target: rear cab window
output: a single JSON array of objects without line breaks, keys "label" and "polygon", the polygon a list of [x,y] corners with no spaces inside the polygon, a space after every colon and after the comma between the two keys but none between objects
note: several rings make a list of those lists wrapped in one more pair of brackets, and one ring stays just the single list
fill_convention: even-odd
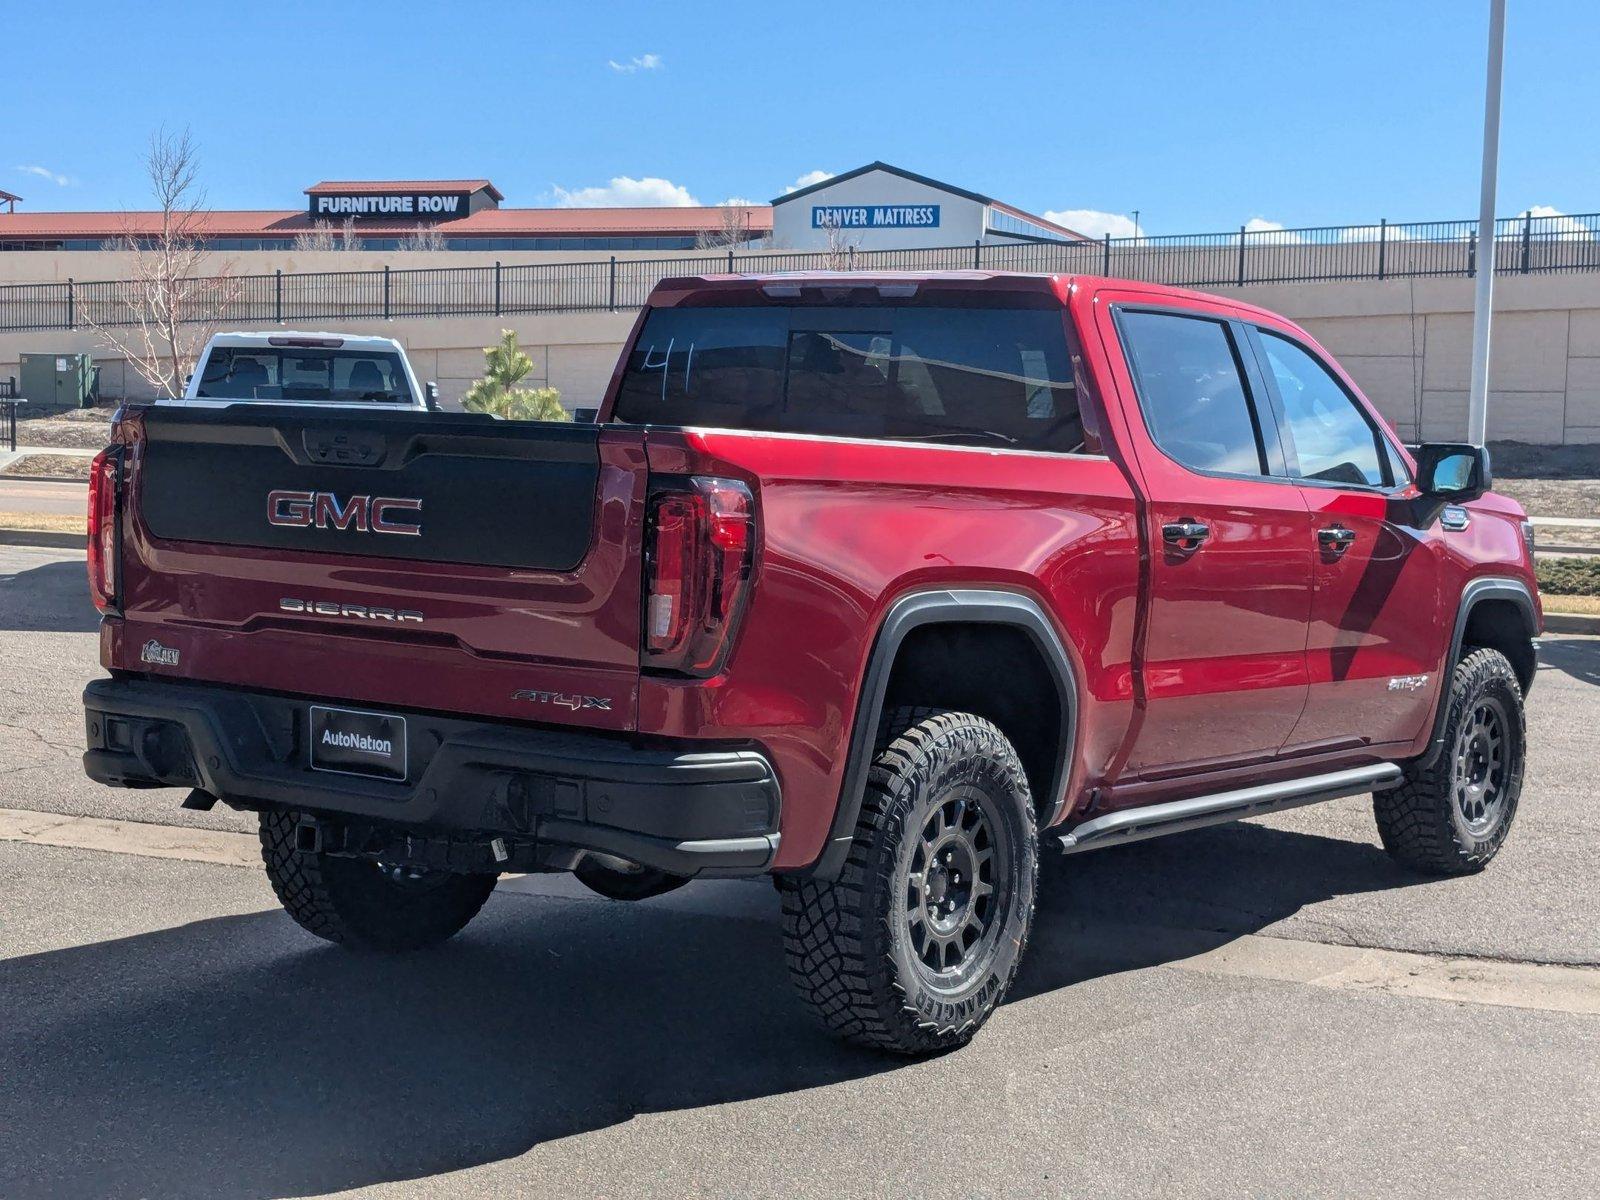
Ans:
[{"label": "rear cab window", "polygon": [[1259,413],[1249,393],[1239,347],[1226,320],[1174,312],[1128,309],[1117,312],[1117,326],[1134,379],[1139,405],[1151,437],[1167,456],[1195,471],[1232,475],[1267,476],[1270,466],[1265,434]]},{"label": "rear cab window", "polygon": [[1066,315],[1060,308],[952,307],[887,305],[687,306],[652,310],[627,361],[613,417],[624,422],[894,440],[912,440],[1069,453],[1099,453],[1098,443],[1085,429],[1065,327]]},{"label": "rear cab window", "polygon": [[195,391],[195,398],[338,403],[363,402],[412,404],[414,400],[401,358],[396,353],[373,350],[256,346],[215,346],[207,358]]}]

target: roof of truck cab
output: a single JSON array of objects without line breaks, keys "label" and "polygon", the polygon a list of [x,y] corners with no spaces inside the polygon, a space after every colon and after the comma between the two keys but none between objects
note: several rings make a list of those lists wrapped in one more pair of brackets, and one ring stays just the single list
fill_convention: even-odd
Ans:
[{"label": "roof of truck cab", "polygon": [[373,349],[400,349],[400,344],[394,339],[382,336],[351,334],[329,331],[305,331],[277,329],[269,331],[238,331],[215,334],[210,341],[209,345],[232,346],[268,346],[276,340],[280,345],[287,339],[341,340],[345,347]]},{"label": "roof of truck cab", "polygon": [[933,271],[800,271],[742,274],[713,273],[662,278],[652,293],[650,303],[672,302],[675,297],[701,290],[747,291],[780,288],[786,284],[810,288],[830,287],[857,288],[927,283],[956,290],[1055,293],[1063,299],[1075,289],[1114,288],[1203,307],[1220,305],[1282,320],[1277,314],[1231,297],[1132,279],[1091,275],[961,269]]}]

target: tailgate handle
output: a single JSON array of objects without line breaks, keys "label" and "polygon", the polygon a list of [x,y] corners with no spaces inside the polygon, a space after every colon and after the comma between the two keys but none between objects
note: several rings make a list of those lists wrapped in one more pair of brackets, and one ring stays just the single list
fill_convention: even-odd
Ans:
[{"label": "tailgate handle", "polygon": [[361,430],[308,430],[303,431],[303,441],[307,456],[314,462],[330,465],[372,466],[380,464],[385,457],[386,441],[384,434]]}]

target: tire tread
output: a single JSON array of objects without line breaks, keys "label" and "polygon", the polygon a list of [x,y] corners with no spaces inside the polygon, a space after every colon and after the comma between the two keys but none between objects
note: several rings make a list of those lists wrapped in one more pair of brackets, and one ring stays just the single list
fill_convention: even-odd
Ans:
[{"label": "tire tread", "polygon": [[436,892],[412,898],[397,890],[388,904],[372,902],[382,877],[357,874],[368,864],[296,849],[296,831],[301,815],[292,810],[260,813],[259,836],[262,857],[270,883],[282,907],[301,928],[329,942],[357,951],[401,952],[419,949],[446,940],[466,925],[481,909],[496,884],[495,875],[455,876]]},{"label": "tire tread", "polygon": [[[1026,776],[1000,729],[979,717],[930,707],[904,707],[889,711],[880,727],[853,842],[837,882],[800,878],[781,879],[783,931],[789,974],[802,999],[832,1033],[853,1044],[900,1054],[924,1054],[966,1043],[1009,989],[1031,924],[1032,903],[1008,975],[992,1002],[959,1024],[942,1026],[922,1018],[896,981],[894,965],[888,951],[875,948],[861,917],[883,881],[877,853],[883,838],[901,835],[903,791],[917,762],[926,758],[936,741],[981,732],[1007,750],[1008,767],[1027,800]],[[1037,875],[1037,853],[1027,852],[1025,869]]]},{"label": "tire tread", "polygon": [[1443,701],[1447,706],[1444,747],[1438,754],[1407,765],[1401,784],[1373,795],[1374,813],[1382,845],[1393,858],[1416,870],[1433,875],[1460,875],[1478,872],[1495,856],[1510,827],[1520,790],[1521,762],[1515,765],[1516,784],[1508,801],[1509,809],[1496,834],[1480,847],[1463,845],[1451,815],[1453,762],[1451,753],[1457,728],[1466,715],[1469,700],[1488,688],[1509,686],[1515,701],[1510,707],[1516,729],[1518,752],[1525,746],[1525,722],[1520,685],[1509,661],[1497,650],[1482,648],[1467,653],[1456,665]]}]

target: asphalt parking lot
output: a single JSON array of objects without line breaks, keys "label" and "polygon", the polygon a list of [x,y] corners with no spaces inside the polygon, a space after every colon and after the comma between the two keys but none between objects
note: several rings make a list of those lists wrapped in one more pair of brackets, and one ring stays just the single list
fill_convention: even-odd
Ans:
[{"label": "asphalt parking lot", "polygon": [[969,1049],[915,1065],[841,1048],[809,1027],[784,977],[774,892],[762,883],[703,883],[637,906],[594,899],[566,880],[509,882],[462,938],[411,960],[356,960],[301,933],[278,909],[260,871],[231,864],[249,842],[223,835],[213,856],[150,857],[130,820],[247,835],[253,820],[232,812],[184,813],[177,793],[102,790],[81,777],[80,687],[97,673],[95,628],[78,555],[0,545],[0,809],[98,818],[107,850],[19,836],[0,848],[0,1196],[303,1196],[366,1188],[397,1195],[1305,1195],[1588,1196],[1600,1174],[1600,861],[1594,831],[1600,709],[1600,639],[1547,638],[1530,707],[1530,777],[1509,846],[1484,875],[1442,882],[1407,875],[1379,850],[1366,800],[1354,799],[1046,865],[1036,937],[1015,995]]}]

